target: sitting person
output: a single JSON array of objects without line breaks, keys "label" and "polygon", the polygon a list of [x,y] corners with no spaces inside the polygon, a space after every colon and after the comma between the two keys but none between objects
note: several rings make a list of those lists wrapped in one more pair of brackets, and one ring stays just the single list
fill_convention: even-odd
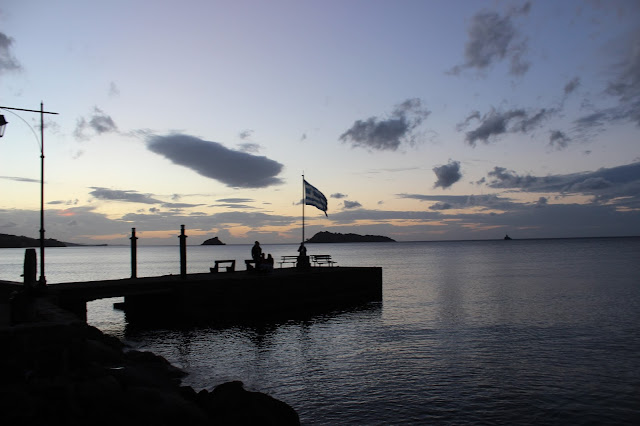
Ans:
[{"label": "sitting person", "polygon": [[274,260],[271,254],[270,254],[265,258],[263,253],[262,258],[259,266],[259,270],[264,271],[269,271],[273,270],[274,264]]},{"label": "sitting person", "polygon": [[305,248],[304,243],[301,243],[298,249],[299,254],[298,256],[297,263],[297,267],[309,267],[310,265],[309,258],[306,253],[307,253],[306,246]]}]

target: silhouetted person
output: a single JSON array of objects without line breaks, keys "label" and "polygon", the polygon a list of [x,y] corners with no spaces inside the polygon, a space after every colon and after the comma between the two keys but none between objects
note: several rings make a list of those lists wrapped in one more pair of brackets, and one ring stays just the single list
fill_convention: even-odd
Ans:
[{"label": "silhouetted person", "polygon": [[264,258],[264,253],[262,256],[262,262],[260,266],[260,270],[265,271],[269,271],[273,270],[274,264],[274,260],[271,254],[268,254],[266,258]]},{"label": "silhouetted person", "polygon": [[307,251],[305,245],[304,247],[304,243],[301,243],[298,249],[299,254],[297,262],[297,266],[300,267],[306,267],[310,266],[309,259],[307,255],[306,256]]},{"label": "silhouetted person", "polygon": [[255,262],[256,266],[258,266],[261,260],[262,254],[262,250],[258,241],[255,241],[255,243],[251,251],[252,258]]}]

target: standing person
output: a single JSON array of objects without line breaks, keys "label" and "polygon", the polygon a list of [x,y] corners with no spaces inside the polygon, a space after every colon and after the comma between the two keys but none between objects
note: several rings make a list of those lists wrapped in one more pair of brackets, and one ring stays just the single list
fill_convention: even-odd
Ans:
[{"label": "standing person", "polygon": [[258,241],[255,241],[255,243],[251,250],[252,259],[255,261],[256,266],[258,266],[261,260],[262,254],[262,250]]},{"label": "standing person", "polygon": [[309,260],[307,254],[306,256],[307,251],[305,245],[304,247],[304,243],[301,243],[298,249],[299,254],[298,256],[297,267],[306,267],[310,266]]}]

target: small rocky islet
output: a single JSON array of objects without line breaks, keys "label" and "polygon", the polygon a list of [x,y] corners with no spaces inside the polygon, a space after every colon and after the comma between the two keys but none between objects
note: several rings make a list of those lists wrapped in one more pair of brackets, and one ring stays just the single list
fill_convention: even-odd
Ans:
[{"label": "small rocky islet", "polygon": [[396,241],[386,236],[374,235],[362,235],[351,233],[344,234],[325,231],[317,232],[312,238],[306,240],[307,243],[337,243],[360,242],[394,242]]}]

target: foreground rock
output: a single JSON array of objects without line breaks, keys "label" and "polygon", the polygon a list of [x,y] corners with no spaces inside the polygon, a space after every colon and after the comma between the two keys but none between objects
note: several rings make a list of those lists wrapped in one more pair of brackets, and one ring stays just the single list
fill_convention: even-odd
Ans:
[{"label": "foreground rock", "polygon": [[232,382],[220,385],[210,392],[206,390],[198,392],[191,388],[179,385],[184,373],[162,357],[146,352],[129,350],[117,339],[105,335],[97,329],[77,320],[69,314],[43,300],[35,299],[31,321],[0,328],[0,376],[0,425],[141,425],[149,424],[166,425],[233,425],[238,424],[299,425],[298,414],[287,404],[262,393],[245,391],[241,382]]}]

